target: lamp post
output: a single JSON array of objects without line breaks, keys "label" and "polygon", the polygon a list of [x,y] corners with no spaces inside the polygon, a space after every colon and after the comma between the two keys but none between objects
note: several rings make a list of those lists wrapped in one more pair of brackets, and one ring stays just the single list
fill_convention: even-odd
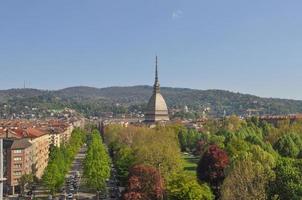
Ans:
[{"label": "lamp post", "polygon": [[3,200],[3,183],[6,179],[3,176],[3,139],[0,139],[0,200]]}]

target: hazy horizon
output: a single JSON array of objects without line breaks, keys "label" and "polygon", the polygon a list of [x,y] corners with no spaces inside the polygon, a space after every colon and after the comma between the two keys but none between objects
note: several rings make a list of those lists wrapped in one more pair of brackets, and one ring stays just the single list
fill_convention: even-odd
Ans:
[{"label": "hazy horizon", "polygon": [[[70,88],[83,87],[101,89],[111,88],[120,87],[142,87],[146,86],[149,87],[153,87],[153,85],[117,85],[101,87],[84,85],[74,85],[76,86],[71,86],[60,88],[55,88],[51,89],[26,87],[27,88],[21,87],[17,88],[10,88],[0,89],[0,91],[4,91],[8,90],[17,89],[21,90],[24,89],[30,89],[46,91],[57,91]],[[184,89],[199,90],[203,91],[212,90],[221,90],[230,92],[235,93],[239,93],[245,95],[249,95],[256,96],[262,98],[267,98],[282,99],[295,100],[302,101],[302,99],[287,98],[277,97],[261,96],[249,93],[246,93],[238,91],[227,90],[211,88],[209,89],[200,89],[196,88],[180,87],[162,86],[160,87],[163,88],[167,88]]]}]

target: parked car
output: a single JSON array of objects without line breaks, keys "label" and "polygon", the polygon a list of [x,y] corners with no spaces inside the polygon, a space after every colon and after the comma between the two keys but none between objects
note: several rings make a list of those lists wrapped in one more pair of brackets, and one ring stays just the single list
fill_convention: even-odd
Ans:
[{"label": "parked car", "polygon": [[74,194],[70,193],[67,195],[68,199],[73,199],[73,195]]}]

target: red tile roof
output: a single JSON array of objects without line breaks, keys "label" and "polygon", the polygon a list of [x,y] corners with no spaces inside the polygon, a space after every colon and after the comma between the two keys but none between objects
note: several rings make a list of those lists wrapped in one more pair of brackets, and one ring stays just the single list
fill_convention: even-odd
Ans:
[{"label": "red tile roof", "polygon": [[46,134],[46,133],[38,129],[34,128],[29,128],[27,129],[26,130],[26,131],[28,135],[28,137],[34,137],[32,138],[36,137],[39,137]]}]

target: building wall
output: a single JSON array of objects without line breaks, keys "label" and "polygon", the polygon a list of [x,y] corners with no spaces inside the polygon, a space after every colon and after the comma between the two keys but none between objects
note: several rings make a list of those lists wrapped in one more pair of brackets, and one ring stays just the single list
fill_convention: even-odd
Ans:
[{"label": "building wall", "polygon": [[74,129],[75,128],[71,125],[69,125],[63,133],[60,133],[60,139],[61,143],[66,144],[67,144],[71,136],[71,134]]},{"label": "building wall", "polygon": [[85,120],[86,119],[82,118],[78,120],[73,122],[73,125],[74,127],[83,128],[85,127]]},{"label": "building wall", "polygon": [[46,134],[31,140],[31,142],[33,145],[33,160],[34,174],[35,174],[37,178],[41,178],[46,167],[47,167],[49,155],[49,147],[50,145],[49,134]]},{"label": "building wall", "polygon": [[27,147],[29,148],[21,149],[10,149],[8,152],[9,159],[8,160],[8,169],[7,173],[8,177],[8,183],[10,186],[14,186],[18,185],[18,181],[22,175],[32,173],[32,147]]},{"label": "building wall", "polygon": [[56,147],[60,147],[61,143],[61,133],[52,133],[48,135],[50,136],[50,137],[49,141],[50,139],[50,144],[56,146]]}]

